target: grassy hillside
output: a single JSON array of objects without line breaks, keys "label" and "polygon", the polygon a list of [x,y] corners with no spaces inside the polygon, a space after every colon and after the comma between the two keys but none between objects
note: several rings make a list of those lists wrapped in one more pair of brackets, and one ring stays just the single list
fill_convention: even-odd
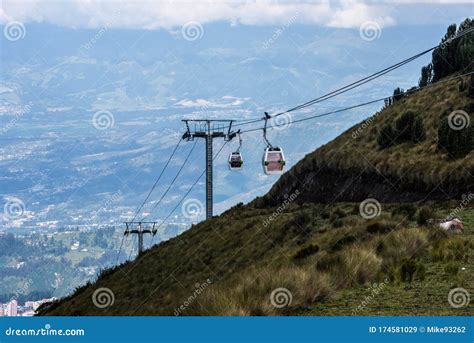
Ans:
[{"label": "grassy hillside", "polygon": [[[223,215],[195,226],[185,233],[146,252],[135,261],[105,272],[96,283],[81,288],[72,296],[43,309],[42,314],[53,315],[173,315],[181,305],[187,305],[178,313],[183,315],[308,315],[395,314],[456,315],[472,313],[472,305],[460,308],[452,308],[447,301],[448,291],[455,287],[463,287],[472,293],[474,281],[474,208],[472,204],[459,212],[466,220],[466,232],[462,235],[447,235],[439,230],[415,223],[420,215],[415,206],[383,204],[380,215],[373,219],[364,219],[359,213],[359,204],[344,203],[328,206],[315,204],[299,205],[291,202],[283,211],[271,208],[265,210],[242,206],[233,208]],[[94,292],[104,286],[113,292],[115,300],[112,306],[101,309],[94,305]],[[272,291],[282,287],[288,289],[292,296],[291,304],[282,308],[272,307],[270,299]],[[443,217],[460,205],[454,202],[426,204],[436,217]],[[370,293],[374,283],[385,285],[370,303],[361,310],[356,310]]]},{"label": "grassy hillside", "polygon": [[[455,110],[464,110],[470,117],[470,122],[474,123],[474,99],[468,96],[469,77],[438,83],[424,89],[411,93],[391,105],[351,128],[332,141],[306,156],[278,181],[264,200],[263,205],[275,205],[282,201],[285,194],[289,194],[298,188],[303,193],[299,201],[339,201],[343,200],[360,201],[370,196],[382,201],[397,202],[402,201],[406,202],[424,200],[429,193],[429,199],[441,199],[460,198],[462,194],[474,191],[474,150],[462,158],[453,158],[446,150],[438,148],[438,129],[442,120]],[[406,142],[384,149],[377,144],[378,135],[384,126],[388,124],[395,126],[396,121],[409,110],[414,113],[422,120],[425,131],[426,138],[419,143]],[[474,135],[472,124],[470,134]]]}]

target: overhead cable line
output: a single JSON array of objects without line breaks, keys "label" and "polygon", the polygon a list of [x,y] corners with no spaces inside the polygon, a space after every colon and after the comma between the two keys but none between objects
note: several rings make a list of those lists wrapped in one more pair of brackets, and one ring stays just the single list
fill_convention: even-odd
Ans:
[{"label": "overhead cable line", "polygon": [[[392,98],[394,96],[387,96],[359,104],[332,111],[303,118],[291,121],[292,123],[296,123],[314,119],[317,118],[327,116],[333,114],[338,113],[365,106],[385,100]],[[408,94],[443,83],[474,74],[474,72],[467,73],[450,78],[438,81],[438,82],[422,87],[417,88],[412,90],[408,90],[403,94]],[[260,131],[264,129],[264,127],[258,127],[260,128],[255,128],[241,131],[242,134],[256,131]],[[268,129],[276,128],[276,127],[288,125],[288,123],[283,123],[279,124],[275,124],[267,128]]]},{"label": "overhead cable line", "polygon": [[[195,141],[193,145],[185,159],[174,178],[160,198],[157,203],[155,203],[153,207],[150,211],[151,213],[160,204],[171,188],[177,179],[186,164],[190,157],[196,146],[197,141]],[[142,219],[143,220],[147,216],[143,216]]]},{"label": "overhead cable line", "polygon": [[180,144],[183,138],[179,137],[179,141],[178,142],[174,148],[164,167],[162,168],[161,172],[144,200],[136,212],[132,220],[132,222],[134,221],[140,212],[143,207],[146,203],[157,185],[169,164]]},{"label": "overhead cable line", "polygon": [[[181,198],[180,200],[175,206],[161,222],[158,226],[157,231],[169,218],[176,210],[190,193],[204,175],[206,171],[205,168],[199,176],[198,176],[194,182],[186,192]],[[225,141],[216,154],[215,156],[214,154],[213,160],[215,160],[219,155],[228,142],[229,141]],[[154,238],[153,236],[152,243],[153,245]]]},{"label": "overhead cable line", "polygon": [[[415,60],[439,47],[439,44],[434,46],[395,64],[365,77],[321,96],[289,109],[272,115],[269,117],[274,118],[284,114],[305,108],[329,99],[365,84],[398,68]],[[250,124],[261,121],[266,120],[266,116],[261,118],[255,119],[233,125],[235,127]],[[460,38],[474,31],[474,27],[469,29],[448,40],[451,42]]]}]

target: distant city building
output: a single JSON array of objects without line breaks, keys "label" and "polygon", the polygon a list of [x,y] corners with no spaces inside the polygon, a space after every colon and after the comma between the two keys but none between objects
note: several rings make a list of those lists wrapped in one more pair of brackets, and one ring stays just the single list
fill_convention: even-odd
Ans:
[{"label": "distant city building", "polygon": [[33,301],[29,301],[25,302],[25,307],[29,309],[33,309],[35,305],[35,302]]},{"label": "distant city building", "polygon": [[7,304],[7,308],[6,315],[9,316],[17,316],[18,314],[18,302],[14,299]]},{"label": "distant city building", "polygon": [[18,302],[15,299],[6,304],[0,304],[0,317],[5,316],[34,316],[36,311],[41,305],[45,303],[50,302],[57,300],[57,298],[53,297],[48,299],[43,299],[35,301],[26,301],[24,306],[19,306]]}]

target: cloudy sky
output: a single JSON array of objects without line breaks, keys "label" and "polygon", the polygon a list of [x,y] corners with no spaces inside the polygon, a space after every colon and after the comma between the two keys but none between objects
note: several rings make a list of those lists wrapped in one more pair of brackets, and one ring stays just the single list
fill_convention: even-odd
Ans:
[{"label": "cloudy sky", "polygon": [[272,25],[284,23],[291,18],[298,23],[338,28],[357,28],[365,22],[370,21],[376,22],[380,27],[400,25],[423,25],[458,20],[472,13],[473,7],[472,1],[379,1],[303,1],[299,2],[262,0],[248,1],[186,1],[174,0],[152,1],[148,0],[132,1],[108,0],[104,1],[94,0],[45,1],[35,0],[3,0],[0,9],[0,22],[4,24],[12,21],[46,23],[75,28],[94,28],[106,26],[118,28],[151,29],[161,28],[172,29],[194,20],[202,24],[224,21],[234,25]]}]

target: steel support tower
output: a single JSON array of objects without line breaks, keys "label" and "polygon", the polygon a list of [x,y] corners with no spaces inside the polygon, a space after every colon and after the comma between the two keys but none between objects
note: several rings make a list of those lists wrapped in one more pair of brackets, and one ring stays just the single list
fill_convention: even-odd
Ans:
[{"label": "steel support tower", "polygon": [[206,169],[206,219],[213,217],[213,138],[222,138],[226,141],[232,140],[236,135],[236,133],[232,131],[232,126],[233,120],[192,119],[184,119],[183,121],[186,126],[186,132],[184,133],[182,138],[188,141],[192,141],[195,138],[204,138],[206,151],[205,155]]},{"label": "steel support tower", "polygon": [[[133,234],[138,234],[138,254],[144,251],[144,247],[143,238],[144,234],[150,234],[155,236],[157,232],[156,226],[158,222],[141,221],[137,222],[125,222],[126,228],[124,234],[126,236]],[[148,226],[150,228],[144,228],[142,225]]]}]

